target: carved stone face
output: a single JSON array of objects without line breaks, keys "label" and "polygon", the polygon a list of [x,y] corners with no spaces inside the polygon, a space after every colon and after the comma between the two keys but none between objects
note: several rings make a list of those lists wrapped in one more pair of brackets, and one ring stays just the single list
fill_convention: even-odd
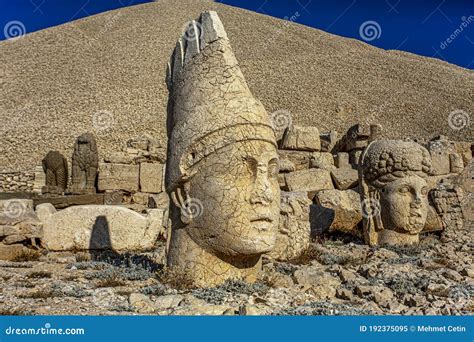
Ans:
[{"label": "carved stone face", "polygon": [[240,257],[259,254],[273,250],[278,226],[279,214],[280,189],[277,179],[279,168],[279,161],[276,148],[268,142],[257,140],[234,143],[208,156],[196,165],[195,174],[190,181],[187,199],[196,200],[203,204],[201,214],[193,218],[186,228],[187,232],[198,245],[217,254],[221,254]]},{"label": "carved stone face", "polygon": [[381,216],[384,228],[402,233],[417,234],[423,230],[428,212],[428,202],[427,197],[428,189],[426,181],[422,178],[416,175],[412,175],[391,182],[384,186],[381,190],[380,202],[381,206]]}]

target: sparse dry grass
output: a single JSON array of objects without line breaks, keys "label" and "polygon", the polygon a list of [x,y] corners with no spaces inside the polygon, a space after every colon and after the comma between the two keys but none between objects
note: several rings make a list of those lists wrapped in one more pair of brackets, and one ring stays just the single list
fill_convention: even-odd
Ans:
[{"label": "sparse dry grass", "polygon": [[38,261],[41,255],[41,253],[37,251],[28,249],[29,250],[25,250],[17,255],[12,261],[17,262],[36,261]]},{"label": "sparse dry grass", "polygon": [[193,280],[188,276],[186,276],[187,273],[175,268],[165,268],[156,272],[157,279],[163,284],[167,285],[172,288],[179,290],[192,289],[195,287]]},{"label": "sparse dry grass", "polygon": [[28,278],[33,279],[50,278],[52,277],[52,273],[47,271],[36,271],[27,275]]}]

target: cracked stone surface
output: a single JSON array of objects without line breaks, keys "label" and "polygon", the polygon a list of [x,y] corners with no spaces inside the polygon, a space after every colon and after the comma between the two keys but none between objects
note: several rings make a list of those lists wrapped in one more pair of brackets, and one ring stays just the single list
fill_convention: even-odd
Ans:
[{"label": "cracked stone surface", "polygon": [[168,266],[188,277],[198,286],[218,285],[229,279],[241,279],[251,282],[255,281],[261,264],[261,255],[274,249],[279,217],[280,191],[278,180],[279,160],[275,136],[268,114],[261,103],[253,97],[244,78],[217,13],[211,11],[202,13],[197,21],[191,21],[177,43],[167,68],[167,83],[169,91],[168,114],[168,154],[165,179],[166,189],[173,201],[170,209],[171,227],[167,257]]}]

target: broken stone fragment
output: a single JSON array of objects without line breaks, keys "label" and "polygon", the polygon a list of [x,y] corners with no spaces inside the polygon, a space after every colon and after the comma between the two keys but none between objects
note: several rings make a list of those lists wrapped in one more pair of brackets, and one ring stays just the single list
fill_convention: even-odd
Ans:
[{"label": "broken stone fragment", "polygon": [[99,174],[98,187],[99,191],[114,190],[126,190],[124,191],[134,192],[139,190],[139,175],[140,165],[117,164],[105,163],[100,163],[99,168]]},{"label": "broken stone fragment", "polygon": [[124,207],[104,205],[94,205],[74,206],[54,213],[47,204],[37,206],[37,211],[43,222],[43,234],[42,245],[51,251],[112,249],[118,251],[125,251],[148,250],[154,247],[156,241],[163,228],[163,210],[157,209],[150,209],[149,215],[144,216]]},{"label": "broken stone fragment", "polygon": [[316,169],[312,168],[312,169],[296,171],[291,173],[285,174],[285,180],[289,191],[298,192],[304,191],[308,193],[308,198],[313,199],[315,194],[320,191],[334,188],[329,171],[321,169]]},{"label": "broken stone fragment", "polygon": [[331,171],[331,176],[334,182],[335,187],[339,190],[345,190],[356,187],[358,184],[358,171],[349,167],[344,168],[338,168]]},{"label": "broken stone fragment", "polygon": [[330,171],[336,168],[334,165],[334,159],[331,153],[327,152],[315,152],[311,155],[310,164],[310,168],[315,168],[322,169]]},{"label": "broken stone fragment", "polygon": [[280,150],[278,150],[278,153],[280,157],[280,160],[287,160],[293,163],[296,171],[300,170],[307,169],[310,167],[310,161],[312,154],[311,152],[305,151]]},{"label": "broken stone fragment", "polygon": [[311,231],[309,219],[310,206],[312,203],[308,198],[306,192],[282,192],[281,196],[279,228],[275,244],[274,250],[269,253],[270,258],[283,261],[294,259],[300,256],[308,248],[310,241],[310,237]]},{"label": "broken stone fragment", "polygon": [[163,191],[163,177],[164,165],[157,163],[140,163],[140,188],[142,192],[151,193],[159,193]]},{"label": "broken stone fragment", "polygon": [[360,235],[356,225],[362,220],[362,218],[359,193],[353,190],[347,190],[343,191],[337,190],[325,190],[320,192],[316,195],[315,200],[316,204],[312,208],[311,217],[312,225],[319,225],[321,231],[351,233],[349,234]]},{"label": "broken stone fragment", "polygon": [[319,135],[319,131],[316,127],[300,126],[289,126],[286,130],[281,143],[281,148],[290,150],[311,151],[319,151],[321,148],[320,138]]}]

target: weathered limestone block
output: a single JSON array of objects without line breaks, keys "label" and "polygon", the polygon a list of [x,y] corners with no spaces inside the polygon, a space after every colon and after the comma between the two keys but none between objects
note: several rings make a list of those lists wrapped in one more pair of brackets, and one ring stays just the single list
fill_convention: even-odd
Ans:
[{"label": "weathered limestone block", "polygon": [[464,226],[464,216],[462,204],[464,200],[469,202],[470,198],[468,197],[465,199],[462,189],[454,184],[452,180],[448,179],[443,179],[443,181],[436,185],[436,187],[430,191],[430,197],[436,211],[441,218],[442,223],[445,230],[442,234],[446,237],[448,237]]},{"label": "weathered limestone block", "polygon": [[463,159],[461,155],[457,153],[452,153],[449,155],[450,165],[450,172],[452,173],[456,173],[458,174],[463,172],[464,166]]},{"label": "weathered limestone block", "polygon": [[169,208],[170,200],[168,195],[166,192],[162,192],[158,194],[153,194],[149,196],[148,203],[148,207],[151,208],[158,208],[167,209]]},{"label": "weathered limestone block", "polygon": [[95,138],[91,133],[85,133],[77,138],[74,147],[74,151],[72,157],[72,176],[70,192],[75,194],[90,193],[95,193],[96,191],[95,185],[97,176],[98,164],[99,159],[97,146]]},{"label": "weathered limestone block", "polygon": [[315,152],[311,155],[310,164],[310,168],[316,168],[320,169],[329,170],[330,171],[335,169],[336,168],[334,164],[334,159],[331,153],[327,152]]},{"label": "weathered limestone block", "polygon": [[313,205],[311,219],[312,225],[317,229],[312,229],[321,232],[333,232],[337,231],[345,233],[349,233],[355,235],[359,235],[357,228],[358,223],[362,220],[362,217],[359,193],[353,190],[347,190],[343,191],[335,190],[325,190],[319,192],[315,198],[316,205]]},{"label": "weathered limestone block", "polygon": [[98,187],[99,191],[112,190],[123,190],[131,192],[139,190],[139,175],[140,165],[114,164],[100,163],[99,168],[100,169],[99,176]]},{"label": "weathered limestone block", "polygon": [[308,193],[308,196],[311,200],[317,192],[323,190],[328,190],[334,188],[329,171],[321,169],[316,169],[312,168],[314,169],[302,170],[293,172],[285,174],[285,178],[288,189],[293,192],[297,192],[304,191]]},{"label": "weathered limestone block", "polygon": [[349,153],[345,152],[338,152],[335,159],[335,164],[337,168],[350,168],[351,166],[349,159]]},{"label": "weathered limestone block", "polygon": [[15,260],[15,258],[28,251],[28,248],[21,244],[17,244],[5,245],[1,243],[0,244],[0,260],[11,261]]},{"label": "weathered limestone block", "polygon": [[311,228],[309,219],[310,207],[312,203],[308,198],[306,192],[281,192],[280,216],[279,227],[274,250],[270,252],[269,257],[281,261],[285,261],[297,258],[307,249],[310,243]]},{"label": "weathered limestone block", "polygon": [[121,151],[117,152],[113,152],[108,156],[104,158],[104,161],[108,163],[121,164],[133,164],[134,162],[134,157],[131,155],[125,152]]},{"label": "weathered limestone block", "polygon": [[296,169],[296,168],[295,164],[291,161],[287,159],[280,159],[280,172],[286,172],[284,173],[295,171]]},{"label": "weathered limestone block", "polygon": [[319,135],[319,131],[316,127],[300,126],[289,126],[285,132],[281,144],[281,148],[289,150],[312,151],[319,151],[321,148],[321,144]]},{"label": "weathered limestone block", "polygon": [[312,154],[311,152],[305,151],[280,150],[278,150],[278,153],[280,157],[280,160],[284,160],[289,161],[294,165],[296,171],[300,170],[307,169],[310,167],[310,162]]},{"label": "weathered limestone block", "polygon": [[450,161],[450,155],[448,152],[444,151],[436,150],[430,151],[430,152],[433,165],[433,172],[432,170],[433,175],[446,175],[450,173],[451,166]]},{"label": "weathered limestone block", "polygon": [[[203,12],[198,20],[190,22],[187,30],[177,42],[167,69],[167,84],[169,92],[168,109],[168,122],[172,128],[168,133],[168,155],[166,167],[166,190],[172,200],[170,208],[171,227],[167,252],[167,266],[189,279],[198,287],[207,287],[221,284],[229,279],[241,279],[251,283],[255,281],[261,268],[261,256],[274,248],[279,219],[280,193],[278,178],[279,159],[274,130],[268,114],[261,103],[253,97],[246,83],[221,22],[215,12]],[[191,35],[200,39],[188,39]]]},{"label": "weathered limestone block", "polygon": [[331,171],[331,176],[334,182],[335,187],[340,190],[344,190],[352,188],[357,186],[358,182],[358,171],[349,167],[344,168],[338,168]]},{"label": "weathered limestone block", "polygon": [[[98,194],[88,193],[90,194],[66,195],[60,195],[34,198],[33,202],[35,207],[40,204],[47,203],[53,204],[56,209],[62,209],[71,206],[75,205],[98,204],[104,204],[104,194]],[[111,204],[110,202],[105,204]]]},{"label": "weathered limestone block", "polygon": [[36,193],[41,193],[42,188],[46,182],[46,175],[43,169],[42,165],[40,166],[36,166],[34,169],[34,178],[32,191]]},{"label": "weathered limestone block", "polygon": [[362,164],[359,171],[365,242],[370,245],[396,244],[416,244],[419,240],[419,234],[425,227],[428,211],[428,184],[426,180],[431,173],[432,167],[430,153],[422,146],[412,141],[388,140],[377,140],[370,143],[361,158]]},{"label": "weathered limestone block", "polygon": [[42,204],[37,207],[38,216],[43,220],[43,236],[42,243],[45,248],[52,251],[81,250],[89,250],[112,249],[116,251],[141,251],[153,249],[157,238],[163,229],[163,209],[151,209],[147,217],[124,207],[104,205],[93,205],[75,206],[55,212],[50,204]]},{"label": "weathered limestone block", "polygon": [[331,131],[328,133],[321,133],[320,136],[321,148],[321,152],[331,152],[335,146],[337,142],[337,139],[338,135],[336,131]]},{"label": "weathered limestone block", "polygon": [[163,191],[163,171],[164,165],[157,163],[140,163],[140,188],[142,192],[153,193],[159,193]]},{"label": "weathered limestone block", "polygon": [[141,192],[137,192],[132,194],[132,203],[134,204],[138,204],[146,206],[148,205],[149,199],[150,194]]}]

